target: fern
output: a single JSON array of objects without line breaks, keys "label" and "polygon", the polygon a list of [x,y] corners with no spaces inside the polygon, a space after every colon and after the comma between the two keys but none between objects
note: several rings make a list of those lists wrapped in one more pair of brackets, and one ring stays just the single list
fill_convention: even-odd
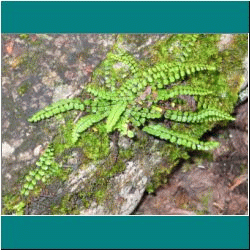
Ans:
[{"label": "fern", "polygon": [[123,52],[120,48],[118,51],[117,49],[118,54],[109,53],[108,58],[113,59],[117,61],[121,62],[128,66],[133,74],[136,74],[134,73],[138,72],[138,64],[132,55],[130,55],[124,51]]},{"label": "fern", "polygon": [[73,128],[72,137],[72,142],[75,144],[80,136],[80,132],[81,134],[83,132],[94,124],[101,121],[102,120],[106,117],[108,116],[109,112],[104,112],[106,113],[98,113],[90,115],[85,116],[80,119],[77,123],[74,129]]},{"label": "fern", "polygon": [[39,159],[36,163],[36,169],[30,171],[28,175],[24,176],[26,181],[21,190],[21,194],[25,196],[28,196],[38,183],[39,181],[46,182],[52,177],[52,176],[57,174],[59,170],[59,166],[58,165],[54,160],[54,149],[50,146],[48,146],[44,153]]},{"label": "fern", "polygon": [[216,109],[209,109],[205,110],[202,110],[198,112],[184,112],[173,110],[167,110],[164,116],[168,119],[179,122],[196,123],[200,123],[210,121],[232,120],[236,120],[228,114],[224,112],[220,111]]},{"label": "fern", "polygon": [[107,116],[106,128],[108,133],[112,131],[113,127],[115,126],[123,112],[125,111],[127,104],[127,102],[126,102],[120,101],[122,102],[118,102],[117,105],[113,106],[113,107],[110,112],[108,118]]},{"label": "fern", "polygon": [[194,150],[209,150],[214,148],[218,146],[220,144],[217,142],[212,141],[208,142],[203,142],[191,137],[191,136],[168,129],[167,128],[160,125],[151,125],[143,128],[143,132],[144,131],[150,134],[162,138],[160,139],[168,140],[172,143],[176,143],[176,144],[191,148]]},{"label": "fern", "polygon": [[83,110],[85,109],[85,105],[78,99],[63,99],[65,100],[60,100],[57,102],[52,104],[44,109],[39,111],[32,116],[32,117],[27,120],[30,122],[37,122],[44,119],[47,119],[55,115],[71,110]]},{"label": "fern", "polygon": [[[170,139],[171,142],[181,145],[201,150],[211,148],[216,144],[213,142],[199,142],[195,136],[191,137],[194,141],[186,138],[184,134],[178,133],[171,130],[167,130],[157,126],[146,126],[151,120],[161,122],[165,119],[184,123],[203,124],[207,130],[208,125],[223,120],[235,120],[226,112],[225,112],[220,104],[221,99],[212,84],[208,84],[209,88],[199,87],[198,86],[205,86],[199,83],[190,84],[189,78],[193,78],[197,79],[205,74],[216,76],[215,80],[220,73],[217,70],[210,53],[205,54],[203,58],[199,58],[192,54],[193,49],[200,44],[196,41],[200,35],[177,35],[165,41],[162,41],[157,56],[160,59],[153,63],[147,63],[143,61],[136,60],[133,56],[124,50],[114,46],[113,51],[108,53],[106,60],[102,63],[100,69],[95,71],[91,82],[84,88],[90,98],[83,101],[79,99],[70,99],[59,101],[40,111],[33,115],[29,120],[31,122],[36,122],[70,110],[86,110],[86,115],[78,120],[72,132],[72,142],[76,143],[81,134],[93,125],[107,118],[105,126],[107,133],[117,130],[123,135],[131,137],[135,136],[135,127],[142,127],[146,125],[145,130],[152,134],[157,135],[156,129],[159,129],[159,136],[163,139]],[[196,112],[173,110],[170,109],[170,100],[182,95],[193,96],[197,103],[196,108]],[[166,48],[168,42],[172,42],[172,48],[173,52]],[[117,71],[114,66],[117,62],[121,62]],[[187,104],[184,110],[190,110]],[[178,39],[183,40],[180,44]],[[192,60],[194,56],[197,60]],[[183,80],[187,80],[184,85]]]},{"label": "fern", "polygon": [[176,86],[168,90],[158,90],[158,92],[157,101],[162,100],[167,100],[171,98],[173,98],[180,95],[192,95],[205,96],[211,94],[213,94],[213,91],[208,90],[200,88],[194,88],[190,86]]}]

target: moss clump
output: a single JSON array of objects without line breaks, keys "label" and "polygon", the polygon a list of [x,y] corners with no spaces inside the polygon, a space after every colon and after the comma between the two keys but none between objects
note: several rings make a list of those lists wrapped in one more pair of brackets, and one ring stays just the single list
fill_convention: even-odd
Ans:
[{"label": "moss clump", "polygon": [[74,124],[72,120],[70,120],[64,125],[60,126],[58,135],[56,137],[53,142],[53,146],[55,150],[55,154],[61,155],[66,149],[73,148],[82,148],[84,156],[90,160],[100,160],[104,158],[108,155],[109,151],[109,138],[106,132],[105,127],[99,124],[94,127],[89,129],[86,133],[82,134],[79,141],[76,144],[72,142],[72,129],[74,128]]},{"label": "moss clump", "polygon": [[127,149],[119,150],[119,155],[120,159],[123,159],[121,160],[127,161],[131,159],[135,156],[135,151],[131,148]]},{"label": "moss clump", "polygon": [[3,203],[2,214],[7,215],[15,214],[16,215],[24,215],[25,213],[26,202],[22,200],[21,196],[19,195],[8,194],[3,197]]},{"label": "moss clump", "polygon": [[94,127],[90,129],[87,133],[83,133],[78,144],[83,150],[84,154],[88,159],[93,160],[99,160],[103,159],[108,156],[109,150],[109,137],[106,131],[105,125],[104,127],[103,124],[99,124]]},{"label": "moss clump", "polygon": [[20,34],[19,37],[24,40],[30,39],[29,38],[29,34]]},{"label": "moss clump", "polygon": [[116,164],[111,167],[111,169],[107,170],[104,171],[103,174],[104,177],[110,178],[114,176],[119,173],[123,172],[126,168],[126,167],[125,163],[121,160],[118,160]]},{"label": "moss clump", "polygon": [[74,215],[79,215],[80,213],[78,206],[77,204],[76,206],[75,199],[78,197],[74,197],[76,196],[71,194],[66,194],[62,199],[60,205],[52,205],[51,208],[51,212],[52,214],[63,215],[69,214]]},{"label": "moss clump", "polygon": [[32,84],[28,81],[24,82],[17,90],[18,94],[21,96],[23,96],[29,89],[31,85]]},{"label": "moss clump", "polygon": [[212,190],[207,190],[209,191],[205,194],[201,195],[200,200],[200,201],[202,204],[204,208],[205,209],[199,210],[197,210],[195,211],[197,215],[204,215],[209,214],[209,207],[208,209],[209,203],[212,199],[213,194]]},{"label": "moss clump", "polygon": [[101,204],[109,199],[109,194],[108,190],[111,188],[110,185],[110,179],[116,175],[124,171],[126,167],[125,163],[120,159],[118,157],[117,163],[112,166],[102,165],[100,165],[92,178],[87,181],[83,190],[78,193],[78,197],[80,197],[82,201],[85,208],[88,208],[90,204],[94,201],[98,203],[96,204]]}]

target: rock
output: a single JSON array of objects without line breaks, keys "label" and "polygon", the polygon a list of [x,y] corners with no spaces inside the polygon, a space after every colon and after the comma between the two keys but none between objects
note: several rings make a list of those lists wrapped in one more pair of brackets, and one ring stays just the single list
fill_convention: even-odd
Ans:
[{"label": "rock", "polygon": [[248,74],[249,64],[249,60],[248,56],[246,57],[245,58],[243,62],[244,72],[244,82],[241,86],[241,90],[245,89],[248,85]]},{"label": "rock", "polygon": [[127,137],[121,137],[120,135],[118,142],[118,146],[121,148],[125,149],[125,150],[130,148],[133,142],[134,141]]},{"label": "rock", "polygon": [[35,157],[39,156],[42,151],[42,145],[38,145],[34,150],[33,152]]},{"label": "rock", "polygon": [[244,61],[243,63],[244,71],[244,76],[243,74],[244,80],[242,84],[240,89],[239,96],[238,104],[245,102],[248,98],[248,72],[249,64],[249,60],[248,56],[247,56]]},{"label": "rock", "polygon": [[67,98],[71,95],[73,94],[74,90],[72,86],[68,85],[60,85],[56,87],[55,88],[53,98],[53,102],[56,102],[62,99],[66,99]]},{"label": "rock", "polygon": [[7,158],[9,157],[14,153],[15,149],[15,148],[10,145],[6,142],[3,142],[2,145],[2,156],[3,158]]},{"label": "rock", "polygon": [[233,41],[234,35],[232,34],[222,34],[219,42],[218,45],[219,50],[222,51],[230,47],[230,45]]}]

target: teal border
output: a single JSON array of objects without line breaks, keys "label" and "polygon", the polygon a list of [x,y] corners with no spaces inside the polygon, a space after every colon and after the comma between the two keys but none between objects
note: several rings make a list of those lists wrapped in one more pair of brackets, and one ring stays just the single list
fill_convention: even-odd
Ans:
[{"label": "teal border", "polygon": [[2,216],[2,223],[2,248],[23,249],[40,249],[53,248],[67,249],[91,248],[124,249],[135,248],[150,249],[154,248],[159,249],[165,249],[169,248],[176,249],[200,249],[204,248],[213,249],[248,249],[249,243],[249,232],[248,228],[249,220],[248,216],[218,216],[214,217],[204,216],[178,217],[164,216],[105,216],[86,217],[78,216],[33,216]]},{"label": "teal border", "polygon": [[10,2],[2,1],[2,33],[248,33],[248,11],[249,3],[247,2],[179,2],[141,2],[137,1],[133,2],[42,2],[39,1],[35,2]]},{"label": "teal border", "polygon": [[[134,216],[89,217],[69,216],[20,216],[2,216],[1,226],[2,232],[2,249],[59,248],[148,248],[182,248],[189,249],[206,248],[247,249],[249,245],[249,217],[245,216],[214,217],[210,216],[205,217],[201,216],[194,217]],[[2,33],[248,33],[249,27],[248,15],[249,3],[244,2],[136,2],[28,2],[2,2]]]}]

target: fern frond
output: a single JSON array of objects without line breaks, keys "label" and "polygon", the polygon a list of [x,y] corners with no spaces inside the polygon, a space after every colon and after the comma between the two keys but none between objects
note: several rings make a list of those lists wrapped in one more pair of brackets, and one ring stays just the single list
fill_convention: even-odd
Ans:
[{"label": "fern frond", "polygon": [[116,60],[123,63],[128,66],[132,73],[134,74],[138,72],[138,64],[133,56],[124,51],[119,50],[119,55],[109,53],[109,58]]},{"label": "fern frond", "polygon": [[182,41],[181,45],[180,43],[181,51],[179,57],[183,63],[187,58],[190,57],[191,54],[193,50],[192,49],[195,45],[195,43],[199,35],[197,34],[193,34],[187,35],[179,34],[181,35],[177,35],[176,38],[179,39],[179,37]]},{"label": "fern frond", "polygon": [[54,103],[43,109],[34,114],[34,115],[27,120],[30,122],[37,122],[44,119],[47,119],[55,115],[71,110],[83,110],[85,109],[85,105],[78,99],[65,99],[61,100],[58,100],[60,101]]},{"label": "fern frond", "polygon": [[194,64],[166,63],[159,63],[154,66],[143,72],[143,75],[149,84],[154,84],[154,82],[161,79],[162,80],[164,85],[168,85],[177,81],[181,79],[184,79],[185,76],[189,75],[198,71],[209,70],[213,71],[217,68],[214,66],[202,64]]},{"label": "fern frond", "polygon": [[198,112],[183,112],[175,110],[167,110],[164,115],[165,117],[166,118],[175,121],[179,122],[196,123],[201,123],[207,121],[212,121],[231,120],[235,120],[235,118],[231,117],[229,114],[219,110],[215,109],[209,109],[205,110],[202,110]]},{"label": "fern frond", "polygon": [[113,107],[110,112],[108,118],[107,116],[106,128],[108,133],[112,131],[113,128],[116,124],[122,114],[125,110],[127,105],[127,102],[121,101],[122,102],[118,102],[117,105],[113,106]]},{"label": "fern frond", "polygon": [[54,150],[50,144],[43,154],[36,163],[36,169],[30,171],[28,175],[25,176],[26,182],[21,190],[21,194],[25,196],[29,195],[31,190],[33,190],[39,181],[46,182],[53,176],[57,174],[59,170],[59,166],[58,165],[54,160]]},{"label": "fern frond", "polygon": [[128,117],[129,116],[125,115],[121,117],[117,122],[114,128],[114,130],[117,129],[121,134],[123,136],[128,134],[128,124],[129,122]]},{"label": "fern frond", "polygon": [[72,142],[75,144],[80,136],[80,132],[81,133],[90,127],[94,124],[102,120],[108,116],[109,115],[109,111],[108,111],[104,113],[98,113],[85,116],[80,119],[79,120],[75,126],[72,132]]},{"label": "fern frond", "polygon": [[190,86],[179,86],[177,85],[170,89],[166,90],[158,90],[158,94],[157,99],[158,101],[163,100],[167,100],[171,98],[173,98],[180,95],[196,95],[203,96],[211,94],[213,94],[213,92],[209,90],[201,88],[194,88]]},{"label": "fern frond", "polygon": [[168,140],[172,143],[176,143],[176,144],[191,148],[194,150],[209,150],[214,148],[218,146],[219,144],[220,143],[214,141],[206,142],[200,141],[186,134],[180,133],[166,128],[161,125],[151,125],[143,128],[143,132],[144,131],[150,134],[162,138],[160,139]]}]

